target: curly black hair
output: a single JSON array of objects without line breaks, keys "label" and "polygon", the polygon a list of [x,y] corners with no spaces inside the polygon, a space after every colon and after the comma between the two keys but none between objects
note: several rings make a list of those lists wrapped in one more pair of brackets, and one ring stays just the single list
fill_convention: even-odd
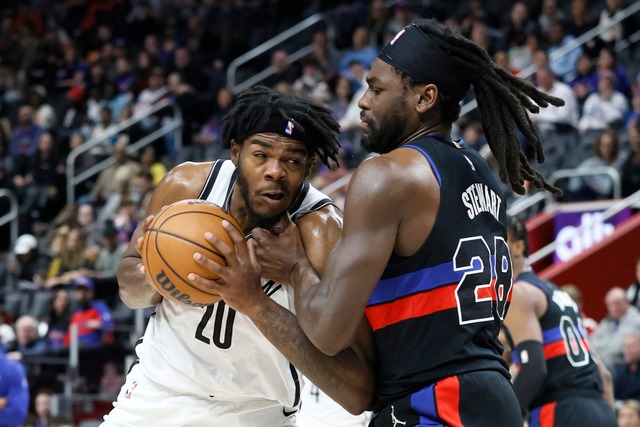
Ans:
[{"label": "curly black hair", "polygon": [[340,127],[330,110],[304,97],[282,93],[264,86],[256,86],[250,91],[238,96],[233,106],[223,120],[221,145],[225,148],[230,148],[232,140],[239,144],[245,142],[238,140],[239,129],[243,126],[253,127],[257,123],[274,114],[278,114],[285,120],[291,120],[307,134],[313,136],[303,141],[311,156],[317,155],[325,165],[330,166],[329,159],[338,164],[338,152],[341,147],[337,137]]}]

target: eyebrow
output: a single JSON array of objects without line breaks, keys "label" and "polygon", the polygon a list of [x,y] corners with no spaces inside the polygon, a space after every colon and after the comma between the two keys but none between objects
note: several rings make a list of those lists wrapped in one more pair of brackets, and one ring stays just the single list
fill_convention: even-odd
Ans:
[{"label": "eyebrow", "polygon": [[371,77],[367,76],[365,80],[366,80],[367,84],[370,85],[373,83],[374,83],[379,80],[378,77],[374,76]]},{"label": "eyebrow", "polygon": [[[308,155],[308,151],[302,142],[295,140],[303,147],[292,146],[288,146],[286,149],[287,152],[304,155]],[[261,146],[266,149],[274,148],[274,144],[270,142],[265,141],[258,138],[252,138],[249,144]]]}]

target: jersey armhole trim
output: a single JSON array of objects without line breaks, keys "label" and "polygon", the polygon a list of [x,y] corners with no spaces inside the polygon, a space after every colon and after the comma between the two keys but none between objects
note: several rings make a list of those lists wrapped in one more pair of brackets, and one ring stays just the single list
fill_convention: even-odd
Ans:
[{"label": "jersey armhole trim", "polygon": [[439,184],[439,186],[442,186],[442,179],[438,169],[435,164],[435,163],[426,151],[425,151],[420,147],[413,145],[408,144],[401,146],[404,147],[411,148],[416,150],[423,154],[430,164],[434,172]]}]

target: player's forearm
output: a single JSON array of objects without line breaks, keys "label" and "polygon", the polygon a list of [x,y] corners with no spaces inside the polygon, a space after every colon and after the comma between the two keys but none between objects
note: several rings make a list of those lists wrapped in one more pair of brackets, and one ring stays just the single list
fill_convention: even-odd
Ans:
[{"label": "player's forearm", "polygon": [[328,355],[336,355],[349,346],[354,338],[350,328],[343,324],[341,328],[332,328],[329,323],[336,319],[328,314],[327,299],[323,293],[329,291],[325,284],[320,284],[320,278],[307,260],[297,263],[290,275],[290,280],[295,289],[295,300],[296,314],[299,323],[306,335],[319,350]]},{"label": "player's forearm", "polygon": [[124,257],[118,268],[117,276],[119,287],[119,293],[120,297],[127,307],[132,309],[145,308],[158,304],[162,299],[160,294],[153,289],[150,285],[146,283],[145,275],[139,272],[137,267],[140,262],[140,258],[134,257]]},{"label": "player's forearm", "polygon": [[328,356],[315,347],[303,331],[295,315],[271,300],[251,318],[254,323],[265,337],[298,369],[316,385],[348,411],[354,414],[359,414],[366,410],[370,404],[373,397],[374,383],[372,371],[352,350],[348,349],[335,356]]}]

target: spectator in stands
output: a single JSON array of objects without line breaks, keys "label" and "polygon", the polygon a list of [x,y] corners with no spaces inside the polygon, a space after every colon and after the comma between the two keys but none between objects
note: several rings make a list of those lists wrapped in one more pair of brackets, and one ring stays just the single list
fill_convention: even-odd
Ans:
[{"label": "spectator in stands", "polygon": [[7,357],[4,353],[0,352],[0,426],[7,427],[20,427],[25,421],[27,416],[29,405],[29,386],[24,367],[19,363]]},{"label": "spectator in stands", "polygon": [[332,96],[329,107],[337,121],[341,120],[353,98],[354,91],[352,86],[347,77],[341,76],[335,79],[334,79],[330,88]]},{"label": "spectator in stands", "polygon": [[39,250],[39,243],[36,237],[30,234],[22,234],[17,239],[13,249],[0,273],[0,286],[5,286],[0,294],[4,295],[4,308],[14,319],[19,316],[28,312],[30,306],[32,293],[39,287],[46,276],[47,266],[49,262],[48,257]]},{"label": "spectator in stands", "polygon": [[45,321],[48,327],[45,338],[48,342],[49,348],[52,352],[56,352],[60,350],[64,347],[64,338],[68,331],[72,309],[69,293],[66,288],[58,288],[55,293],[50,305]]},{"label": "spectator in stands", "polygon": [[530,116],[545,142],[546,160],[538,170],[547,176],[555,170],[575,166],[573,157],[565,154],[574,149],[577,142],[577,134],[576,130],[578,123],[579,111],[577,101],[573,92],[567,84],[557,80],[554,74],[549,68],[542,67],[537,70],[537,86],[539,90],[550,95],[561,98],[565,101],[565,105],[561,107],[550,106],[540,110],[540,114],[531,114]]},{"label": "spectator in stands", "polygon": [[[133,108],[134,113],[134,117],[143,117],[149,114],[149,111],[154,103],[158,101],[167,92],[167,88],[165,86],[165,79],[164,70],[160,67],[157,66],[152,68],[148,78],[148,86],[139,93]],[[156,129],[159,124],[158,114],[155,114],[142,120],[141,125],[144,131],[149,132]]]},{"label": "spectator in stands", "polygon": [[[593,28],[597,25],[597,21],[591,16],[587,7],[587,0],[571,0],[570,17],[565,21],[564,25],[566,29],[566,33],[571,35],[577,38]],[[582,45],[583,52],[588,55],[589,58],[594,59],[598,54],[599,50],[603,47],[604,42],[597,36]]]},{"label": "spectator in stands", "polygon": [[618,365],[613,373],[614,393],[615,399],[618,401],[630,399],[640,400],[640,332],[634,331],[624,336],[622,349],[623,359],[624,362]]},{"label": "spectator in stands", "polygon": [[271,56],[271,66],[273,70],[273,73],[264,79],[262,83],[266,86],[273,88],[275,88],[278,83],[285,82],[292,85],[298,77],[299,73],[295,65],[291,64],[289,61],[288,53],[284,50],[278,49],[273,52]]},{"label": "spectator in stands", "polygon": [[54,256],[50,263],[45,284],[45,288],[52,288],[58,285],[66,285],[70,283],[72,279],[71,273],[82,268],[87,268],[91,266],[91,261],[88,257],[86,239],[86,235],[80,227],[74,226],[69,229],[66,236],[65,244],[60,254]]},{"label": "spectator in stands", "polygon": [[107,106],[100,107],[99,119],[91,130],[89,137],[90,140],[100,140],[101,142],[90,149],[90,153],[95,157],[101,160],[108,156],[112,149],[112,147],[116,140],[116,135],[112,132],[115,125],[113,121],[113,114],[111,108]]},{"label": "spectator in stands", "polygon": [[[410,23],[415,21],[420,18],[411,8],[409,0],[398,0],[393,7],[391,17],[388,19],[386,27],[386,36],[387,40],[384,40],[385,43],[391,38],[393,37],[407,25]],[[369,63],[367,68],[371,68],[371,63]]]},{"label": "spectator in stands", "polygon": [[[576,47],[559,57],[552,59],[550,63],[550,68],[557,77],[562,80],[567,82],[571,80],[575,77],[576,61],[582,53],[582,49],[575,41],[575,36],[566,34],[561,21],[552,21],[549,26],[549,45],[548,52],[550,56],[560,49],[564,50],[572,46]],[[551,1],[555,3],[555,0],[545,0],[545,3]]]},{"label": "spectator in stands", "polygon": [[327,83],[317,63],[314,59],[309,58],[302,61],[302,74],[294,81],[293,86],[294,92],[299,95],[312,99],[314,94],[318,90],[323,90],[328,91]]},{"label": "spectator in stands", "polygon": [[137,177],[136,184],[136,219],[140,221],[146,217],[147,207],[156,185],[154,182],[154,178],[152,173],[145,170],[141,170]]},{"label": "spectator in stands", "polygon": [[203,93],[209,90],[208,80],[202,70],[202,67],[195,61],[191,52],[187,47],[181,47],[175,50],[173,57],[173,63],[168,68],[168,74],[177,73],[180,77],[182,82],[194,88],[198,92]]},{"label": "spectator in stands", "polygon": [[35,396],[34,407],[34,412],[28,415],[25,425],[35,427],[55,427],[55,422],[52,415],[52,395],[50,391],[45,389],[42,389],[37,392]]},{"label": "spectator in stands", "polygon": [[640,119],[640,88],[633,91],[633,94],[631,100],[631,108],[627,115],[625,119],[625,126],[627,126],[631,123],[637,123]]},{"label": "spectator in stands", "polygon": [[596,67],[599,73],[605,71],[611,71],[615,74],[614,88],[616,91],[621,93],[627,97],[629,97],[631,93],[631,84],[625,68],[622,64],[618,62],[616,53],[612,47],[604,47],[599,52],[596,62]]},{"label": "spectator in stands", "polygon": [[85,89],[81,86],[72,86],[67,92],[60,108],[59,119],[60,122],[58,131],[61,137],[68,137],[75,133],[80,133],[84,139],[90,131],[89,120],[87,105],[85,101]]},{"label": "spectator in stands", "polygon": [[616,78],[615,73],[606,69],[599,70],[598,87],[598,91],[593,93],[587,97],[583,107],[583,113],[578,126],[583,135],[589,132],[598,132],[604,130],[610,127],[618,128],[622,126],[626,112],[628,111],[628,104],[627,100],[623,94],[615,90]]},{"label": "spectator in stands", "polygon": [[592,318],[587,316],[584,311],[583,307],[583,303],[582,294],[578,287],[573,284],[567,284],[560,287],[560,289],[566,292],[576,303],[580,312],[583,325],[585,331],[590,335],[597,329],[597,322]]},{"label": "spectator in stands", "polygon": [[605,296],[605,304],[608,312],[607,316],[600,321],[596,330],[590,338],[593,347],[605,365],[611,372],[615,371],[615,366],[623,361],[622,354],[622,345],[624,336],[632,332],[640,330],[640,313],[636,307],[630,305],[626,299],[625,292],[622,288],[614,287],[607,292]]},{"label": "spectator in stands", "polygon": [[[584,160],[577,166],[577,170],[586,172],[598,167],[612,167],[616,172],[620,171],[624,158],[620,154],[620,144],[617,134],[612,130],[605,130],[597,138],[594,148],[594,154]],[[569,182],[569,186],[568,191],[572,194],[572,199],[577,200],[609,199],[613,197],[613,180],[607,176],[600,174],[572,178]]]},{"label": "spectator in stands", "polygon": [[387,25],[389,18],[389,11],[383,0],[373,0],[369,6],[369,12],[367,17],[366,26],[370,36],[370,44],[379,47],[383,46],[387,43],[388,31]]},{"label": "spectator in stands", "polygon": [[18,121],[12,132],[9,148],[9,153],[12,157],[14,161],[15,170],[21,170],[28,161],[28,158],[36,152],[40,135],[44,132],[43,128],[34,123],[33,112],[33,108],[28,105],[23,105],[18,110]]},{"label": "spectator in stands", "polygon": [[[28,315],[23,315],[18,318],[15,323],[16,341],[14,346],[10,347],[7,352],[7,356],[13,360],[22,361],[26,358],[44,356],[48,355],[50,350],[47,342],[44,338],[40,337],[38,329],[39,323],[35,317]],[[27,374],[30,375],[30,370],[27,366]],[[28,364],[28,360],[24,362]]]},{"label": "spectator in stands", "polygon": [[[626,40],[636,32],[638,28],[638,23],[634,16],[632,16],[627,19],[614,25],[610,28],[602,33],[600,37],[610,46],[614,46],[615,44]],[[601,12],[599,18],[599,25],[604,28],[606,26],[613,20],[623,16],[624,0],[606,0],[606,6]]]},{"label": "spectator in stands", "polygon": [[56,122],[56,113],[53,107],[48,102],[48,94],[44,86],[38,84],[31,87],[29,102],[34,112],[34,123],[42,128],[47,130],[53,127]]},{"label": "spectator in stands", "polygon": [[6,311],[0,307],[0,353],[6,352],[7,348],[14,343],[16,339],[15,332],[11,325],[7,323],[8,319]]},{"label": "spectator in stands", "polygon": [[26,192],[21,204],[21,210],[24,214],[29,216],[29,222],[33,221],[48,222],[58,213],[64,204],[64,200],[66,180],[66,168],[64,159],[57,147],[59,143],[55,141],[52,134],[44,131],[40,136],[37,151],[28,159],[26,174],[23,178],[26,184]]},{"label": "spectator in stands", "polygon": [[640,427],[640,402],[632,399],[623,401],[618,409],[617,419],[618,421],[618,427]]},{"label": "spectator in stands", "polygon": [[321,70],[326,81],[329,81],[336,75],[340,58],[340,54],[333,44],[328,40],[327,32],[323,30],[319,30],[314,33],[312,39],[314,50],[308,57],[314,58],[317,62]]},{"label": "spectator in stands", "polygon": [[75,223],[82,228],[82,230],[86,237],[87,246],[92,247],[99,247],[102,242],[102,234],[104,226],[104,223],[98,220],[96,215],[95,208],[92,203],[83,203],[78,205],[75,214]]},{"label": "spectator in stands", "polygon": [[[131,159],[126,151],[127,146],[126,142],[118,141],[114,146],[111,155],[115,162],[100,172],[97,179],[90,192],[90,200],[94,203],[100,206],[104,204],[109,197],[120,191],[120,186],[122,181],[132,181],[140,170],[140,164],[136,161]],[[114,179],[117,175],[120,179]],[[86,200],[82,200],[79,202],[86,202]]]},{"label": "spectator in stands", "polygon": [[124,375],[119,371],[117,365],[112,361],[107,361],[103,366],[103,371],[100,379],[99,392],[102,398],[112,400],[116,399],[121,388],[125,381]]},{"label": "spectator in stands", "polygon": [[582,53],[577,60],[575,77],[568,82],[569,85],[573,90],[579,104],[581,108],[587,97],[598,89],[598,74],[592,60],[587,53]]},{"label": "spectator in stands", "polygon": [[[73,284],[75,291],[75,303],[76,311],[71,315],[70,326],[77,325],[78,329],[78,341],[81,347],[88,348],[93,348],[112,343],[114,326],[109,307],[103,301],[94,299],[95,285],[91,278],[81,277],[74,280]],[[67,347],[70,342],[70,332],[68,332],[63,340]]]},{"label": "spectator in stands", "polygon": [[503,50],[496,50],[493,56],[493,59],[496,64],[509,73],[516,75],[520,73],[521,70],[514,68],[511,63],[507,52]]},{"label": "spectator in stands", "polygon": [[542,5],[540,13],[538,17],[538,24],[540,28],[541,33],[549,38],[552,27],[555,23],[564,21],[564,15],[563,11],[559,8],[556,0],[542,0]]},{"label": "spectator in stands", "polygon": [[[152,145],[148,145],[140,151],[139,161],[141,169],[141,172],[147,172],[151,174],[153,178],[153,184],[157,185],[167,173],[167,167],[163,162],[158,161],[155,147]],[[220,104],[220,94],[219,96],[219,106]]]},{"label": "spectator in stands", "polygon": [[638,258],[635,267],[635,281],[629,285],[626,291],[626,296],[631,305],[635,306],[640,308],[640,258]]},{"label": "spectator in stands", "polygon": [[621,175],[622,197],[627,197],[640,189],[640,121],[634,123],[630,123],[627,127],[629,136],[629,144],[630,150],[625,159],[621,168]]},{"label": "spectator in stands", "polygon": [[540,49],[540,43],[538,34],[536,32],[532,32],[528,34],[527,33],[524,44],[519,46],[517,45],[508,47],[508,52],[509,60],[514,69],[525,70],[533,64],[534,52]]},{"label": "spectator in stands", "polygon": [[504,35],[501,44],[503,48],[522,46],[525,44],[528,35],[537,30],[537,24],[533,20],[529,19],[529,7],[524,1],[516,1],[511,7],[508,20],[504,25],[503,23],[502,31]]},{"label": "spectator in stands", "polygon": [[353,62],[359,62],[365,69],[370,69],[373,61],[376,58],[378,49],[374,46],[370,44],[369,35],[366,27],[360,26],[355,28],[352,35],[352,41],[351,45],[343,54],[340,60],[338,71],[339,75],[349,75],[349,69]]}]

